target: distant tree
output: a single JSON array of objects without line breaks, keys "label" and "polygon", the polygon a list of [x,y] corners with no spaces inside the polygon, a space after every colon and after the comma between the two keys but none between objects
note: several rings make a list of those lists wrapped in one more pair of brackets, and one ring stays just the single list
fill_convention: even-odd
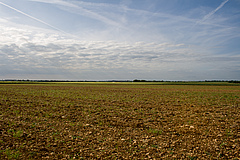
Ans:
[{"label": "distant tree", "polygon": [[134,79],[133,82],[140,82],[140,80],[136,79]]},{"label": "distant tree", "polygon": [[146,82],[146,80],[140,80],[137,79],[133,80],[133,82]]}]

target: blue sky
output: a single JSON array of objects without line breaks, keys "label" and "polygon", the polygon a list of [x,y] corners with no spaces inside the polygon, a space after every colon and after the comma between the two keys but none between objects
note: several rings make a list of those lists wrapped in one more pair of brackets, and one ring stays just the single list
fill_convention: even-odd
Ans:
[{"label": "blue sky", "polygon": [[141,0],[27,0],[20,0],[14,1],[0,0],[0,79],[48,79],[71,80],[126,80],[139,79],[162,80],[209,80],[213,79],[226,80],[240,80],[240,0]]}]

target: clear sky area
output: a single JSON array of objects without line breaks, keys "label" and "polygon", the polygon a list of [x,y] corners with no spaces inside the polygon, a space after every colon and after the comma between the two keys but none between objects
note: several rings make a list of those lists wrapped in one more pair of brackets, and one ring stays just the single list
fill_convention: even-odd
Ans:
[{"label": "clear sky area", "polygon": [[0,79],[14,79],[73,80],[131,80],[135,79],[156,80],[240,80],[240,0],[0,0]]}]

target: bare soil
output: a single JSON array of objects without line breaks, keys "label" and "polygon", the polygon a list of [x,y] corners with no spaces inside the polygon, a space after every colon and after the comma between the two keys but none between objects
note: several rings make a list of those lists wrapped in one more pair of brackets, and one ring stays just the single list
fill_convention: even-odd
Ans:
[{"label": "bare soil", "polygon": [[240,159],[240,105],[239,101],[240,93],[240,86],[222,86],[164,85],[95,85],[73,84],[44,85],[40,84],[23,85],[19,84],[9,85],[0,85],[0,159]]}]

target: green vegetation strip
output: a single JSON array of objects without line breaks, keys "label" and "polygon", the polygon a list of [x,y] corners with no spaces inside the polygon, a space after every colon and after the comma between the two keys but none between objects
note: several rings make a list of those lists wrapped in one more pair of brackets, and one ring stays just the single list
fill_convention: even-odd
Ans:
[{"label": "green vegetation strip", "polygon": [[84,82],[58,81],[60,82],[56,81],[0,81],[0,84],[49,84],[49,85],[53,84],[61,85],[70,84],[75,85],[79,84],[81,85],[85,84],[98,85],[115,85],[119,84],[124,85],[204,85],[223,86],[240,86],[240,82],[238,81],[178,81],[174,82],[168,81],[161,82],[163,81],[157,82],[159,81],[152,81],[134,82],[100,82],[96,81],[92,82]]}]

